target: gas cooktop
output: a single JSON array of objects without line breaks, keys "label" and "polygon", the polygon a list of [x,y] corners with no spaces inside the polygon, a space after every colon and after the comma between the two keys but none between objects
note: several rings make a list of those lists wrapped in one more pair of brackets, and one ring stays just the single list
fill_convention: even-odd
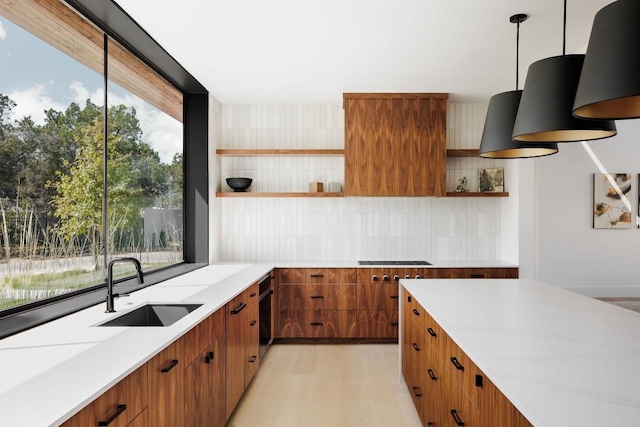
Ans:
[{"label": "gas cooktop", "polygon": [[407,261],[367,261],[359,260],[358,263],[360,265],[432,265],[428,262],[419,260]]}]

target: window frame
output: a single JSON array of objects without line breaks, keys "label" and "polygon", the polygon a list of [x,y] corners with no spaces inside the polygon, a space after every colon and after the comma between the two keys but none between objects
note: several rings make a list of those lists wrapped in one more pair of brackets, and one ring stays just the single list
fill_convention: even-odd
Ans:
[{"label": "window frame", "polygon": [[[189,272],[207,265],[209,261],[209,248],[208,241],[209,231],[208,214],[209,210],[208,167],[208,134],[209,92],[121,8],[111,0],[66,0],[67,4],[91,22],[183,93],[183,137],[184,183],[183,192],[184,243],[184,262],[145,273],[145,284],[138,284],[136,278],[125,278],[116,282],[121,292],[131,292]],[[94,286],[55,297],[3,310],[0,316],[0,339],[106,301],[106,283]]]}]

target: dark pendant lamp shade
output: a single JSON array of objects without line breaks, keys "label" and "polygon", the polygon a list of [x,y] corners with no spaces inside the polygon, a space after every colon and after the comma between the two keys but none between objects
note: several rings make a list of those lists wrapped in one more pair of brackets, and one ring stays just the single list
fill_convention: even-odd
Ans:
[{"label": "dark pendant lamp shade", "polygon": [[537,142],[572,142],[601,139],[611,137],[617,134],[615,122],[608,120],[587,120],[574,117],[572,111],[578,83],[585,55],[563,55],[540,60],[530,65],[524,87],[522,97],[513,130],[513,139],[522,143]]},{"label": "dark pendant lamp shade", "polygon": [[640,16],[640,0],[618,0],[601,9],[595,16],[584,64],[573,107],[573,113],[579,117],[599,119],[630,119],[640,117],[640,24],[637,20]]},{"label": "dark pendant lamp shade", "polygon": [[481,157],[502,159],[523,158],[539,157],[558,153],[558,146],[554,143],[521,143],[512,141],[511,137],[514,123],[522,95],[522,90],[516,90],[497,94],[491,97],[485,122],[479,151]]}]

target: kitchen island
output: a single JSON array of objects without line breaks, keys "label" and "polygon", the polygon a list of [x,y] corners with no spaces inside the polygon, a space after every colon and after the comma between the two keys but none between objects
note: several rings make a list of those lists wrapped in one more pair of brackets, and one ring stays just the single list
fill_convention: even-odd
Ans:
[{"label": "kitchen island", "polygon": [[444,332],[532,425],[541,427],[640,426],[640,314],[533,280],[451,280],[401,280],[401,285]]}]

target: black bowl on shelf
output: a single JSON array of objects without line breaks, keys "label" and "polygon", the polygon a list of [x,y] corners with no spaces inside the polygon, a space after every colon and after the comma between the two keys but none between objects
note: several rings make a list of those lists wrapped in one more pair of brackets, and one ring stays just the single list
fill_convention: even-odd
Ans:
[{"label": "black bowl on shelf", "polygon": [[243,177],[231,177],[226,179],[226,183],[227,181],[228,186],[234,190],[234,192],[245,192],[252,183],[252,179]]}]

